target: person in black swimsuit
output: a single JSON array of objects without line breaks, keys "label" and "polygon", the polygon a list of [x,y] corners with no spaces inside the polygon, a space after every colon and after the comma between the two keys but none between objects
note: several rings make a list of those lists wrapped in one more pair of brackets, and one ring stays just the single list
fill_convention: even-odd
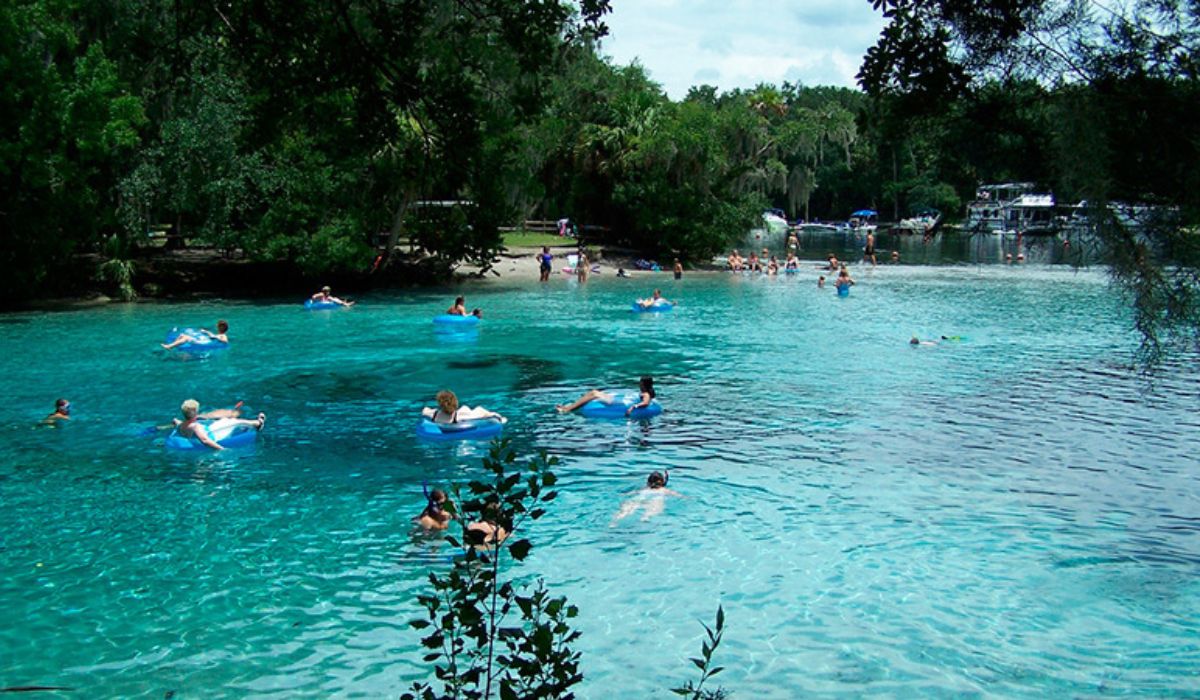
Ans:
[{"label": "person in black swimsuit", "polygon": [[868,233],[864,250],[863,259],[864,263],[869,259],[873,266],[876,265],[875,242],[873,233]]},{"label": "person in black swimsuit", "polygon": [[422,415],[434,423],[453,424],[463,421],[486,419],[493,419],[502,422],[506,422],[505,418],[499,414],[480,407],[473,408],[464,405],[460,407],[457,397],[452,391],[445,390],[439,391],[436,396],[437,408],[422,408]]},{"label": "person in black swimsuit", "polygon": [[548,247],[543,247],[543,252],[537,256],[540,262],[540,281],[544,282],[548,281],[552,270],[551,263],[553,257]]}]

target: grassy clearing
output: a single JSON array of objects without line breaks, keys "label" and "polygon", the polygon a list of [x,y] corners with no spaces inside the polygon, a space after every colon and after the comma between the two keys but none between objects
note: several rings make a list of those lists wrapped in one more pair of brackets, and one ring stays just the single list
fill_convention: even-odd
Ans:
[{"label": "grassy clearing", "polygon": [[553,234],[523,231],[504,233],[502,241],[503,245],[508,248],[517,247],[567,246],[576,246],[575,239],[560,236]]}]

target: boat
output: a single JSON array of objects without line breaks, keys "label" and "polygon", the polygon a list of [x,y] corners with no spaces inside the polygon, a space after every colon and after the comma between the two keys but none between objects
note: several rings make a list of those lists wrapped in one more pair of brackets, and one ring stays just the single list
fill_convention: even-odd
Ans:
[{"label": "boat", "polygon": [[871,233],[875,232],[877,228],[878,214],[875,210],[867,209],[861,209],[852,213],[850,218],[847,222],[850,228],[856,233]]},{"label": "boat", "polygon": [[929,235],[935,232],[942,222],[942,213],[935,209],[925,209],[913,217],[903,219],[892,228],[893,232],[903,234],[914,234]]},{"label": "boat", "polygon": [[977,190],[975,199],[967,205],[967,219],[963,229],[970,233],[991,233],[1029,235],[1052,235],[1059,229],[1055,215],[1055,199],[1052,193],[1036,193],[1033,183],[1007,183],[980,186]]}]

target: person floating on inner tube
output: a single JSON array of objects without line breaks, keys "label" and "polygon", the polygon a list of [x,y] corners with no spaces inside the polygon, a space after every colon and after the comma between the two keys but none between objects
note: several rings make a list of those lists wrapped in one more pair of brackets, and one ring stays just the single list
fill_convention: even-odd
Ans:
[{"label": "person floating on inner tube", "polygon": [[449,502],[446,493],[439,489],[432,489],[425,492],[427,503],[426,507],[414,521],[421,527],[428,530],[445,530],[454,516],[446,506]]},{"label": "person floating on inner tube", "polygon": [[460,407],[457,397],[451,390],[441,390],[436,395],[437,408],[431,408],[427,407],[422,409],[422,415],[434,423],[451,424],[473,420],[492,419],[506,424],[507,419],[500,414],[487,410],[481,406],[474,408],[465,405]]},{"label": "person floating on inner tube", "polygon": [[456,297],[453,305],[445,312],[447,315],[462,316],[472,315],[478,318],[482,318],[482,311],[479,307],[474,309],[468,314],[465,307],[465,298],[461,296]]},{"label": "person floating on inner tube", "polygon": [[663,512],[666,497],[683,495],[668,488],[669,476],[669,469],[662,472],[654,471],[647,477],[646,487],[640,490],[631,498],[623,503],[618,512],[614,515],[612,524],[640,510],[644,511],[640,520],[645,521]]},{"label": "person floating on inner tube", "polygon": [[639,306],[646,309],[657,306],[668,305],[674,306],[674,302],[672,302],[663,298],[660,289],[655,289],[651,297],[644,299],[637,300]]},{"label": "person floating on inner tube", "polygon": [[[569,413],[594,400],[599,401],[607,405],[616,400],[614,396],[596,389],[591,389],[571,404],[557,405],[556,409],[561,413]],[[653,386],[653,379],[649,376],[642,376],[639,382],[640,401],[626,410],[625,415],[630,415],[634,409],[647,408],[657,395]]]},{"label": "person floating on inner tube", "polygon": [[[228,340],[227,333],[229,326],[227,322],[219,319],[216,325],[217,330],[216,334],[202,327],[199,331],[200,334],[224,344],[228,344]],[[169,344],[164,343],[159,345],[164,349],[172,349],[180,345],[187,343],[194,343],[201,342],[201,338],[184,333],[182,333]]]},{"label": "person floating on inner tube", "polygon": [[259,413],[256,419],[252,420],[236,418],[241,413],[236,409],[219,409],[203,414],[199,414],[199,402],[193,399],[183,401],[180,408],[183,420],[175,419],[177,434],[184,438],[194,438],[206,446],[215,450],[225,449],[209,436],[206,430],[198,429],[197,420],[207,419],[224,418],[237,421],[239,425],[253,426],[257,430],[261,430],[265,422],[266,417],[264,413]]},{"label": "person floating on inner tube", "polygon": [[68,399],[62,398],[58,398],[55,403],[54,412],[46,416],[40,423],[52,426],[61,421],[67,421],[71,420],[70,413],[71,405]]},{"label": "person floating on inner tube", "polygon": [[355,302],[351,301],[347,301],[331,295],[331,287],[325,285],[320,291],[312,295],[311,300],[314,302],[328,302],[338,304],[347,307],[352,306]]}]

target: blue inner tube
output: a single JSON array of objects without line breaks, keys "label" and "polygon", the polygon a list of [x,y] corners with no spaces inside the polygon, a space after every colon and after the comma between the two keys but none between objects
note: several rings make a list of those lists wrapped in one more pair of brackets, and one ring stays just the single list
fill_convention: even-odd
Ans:
[{"label": "blue inner tube", "polygon": [[304,302],[305,308],[309,310],[325,310],[342,308],[342,305],[331,301],[316,301],[310,298]]},{"label": "blue inner tube", "polygon": [[[257,439],[258,431],[254,427],[239,423],[232,419],[217,419],[210,421],[198,421],[198,423],[216,443],[225,448],[234,448],[245,447],[253,445]],[[175,428],[165,440],[166,449],[178,451],[194,451],[207,452],[213,450],[193,437],[182,437]]]},{"label": "blue inner tube", "polygon": [[209,352],[228,348],[228,344],[214,339],[194,328],[173,328],[166,334],[164,342],[170,344],[182,335],[189,335],[196,340],[181,344],[174,349],[186,352]]},{"label": "blue inner tube", "polygon": [[848,296],[850,292],[850,285],[841,285],[836,287],[838,296]]},{"label": "blue inner tube", "polygon": [[632,303],[632,309],[634,312],[655,313],[668,312],[673,310],[675,305],[664,300],[660,300],[648,306],[643,306],[636,301]]},{"label": "blue inner tube", "polygon": [[634,409],[628,417],[625,412],[628,408],[639,403],[641,398],[639,393],[633,392],[606,392],[614,397],[612,403],[607,404],[599,400],[592,400],[580,407],[578,411],[581,415],[590,418],[623,419],[627,417],[636,419],[649,418],[662,414],[663,408],[656,400],[652,400],[650,404],[643,408]]},{"label": "blue inner tube", "polygon": [[480,320],[477,316],[471,315],[462,316],[449,314],[441,314],[433,318],[433,323],[440,325],[474,325],[478,324]]},{"label": "blue inner tube", "polygon": [[438,441],[465,440],[487,440],[500,435],[503,429],[503,424],[498,420],[489,418],[483,419],[460,421],[456,423],[435,423],[427,418],[423,418],[416,424],[416,433],[420,438]]}]

